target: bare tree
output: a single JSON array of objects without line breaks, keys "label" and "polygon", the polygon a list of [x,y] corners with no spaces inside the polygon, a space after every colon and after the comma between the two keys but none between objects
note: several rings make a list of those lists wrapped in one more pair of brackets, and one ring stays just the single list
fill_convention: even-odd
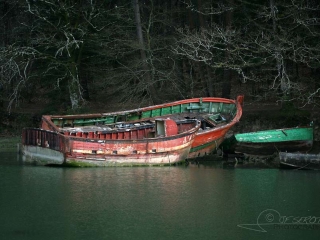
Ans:
[{"label": "bare tree", "polygon": [[34,1],[26,0],[26,9],[27,13],[31,14],[32,21],[26,22],[25,25],[30,31],[30,47],[37,51],[36,59],[43,65],[42,73],[38,71],[39,76],[49,78],[55,83],[54,87],[58,89],[67,89],[70,104],[72,109],[78,109],[85,101],[85,93],[88,94],[86,79],[81,78],[83,72],[84,51],[93,44],[98,44],[98,42],[93,43],[92,35],[103,30],[108,23],[106,18],[107,10],[104,1],[97,0],[71,1],[42,1],[44,0]]},{"label": "bare tree", "polygon": [[[202,62],[214,69],[220,69],[226,71],[232,70],[238,74],[242,82],[260,82],[267,91],[278,97],[290,94],[292,100],[307,101],[319,94],[319,90],[310,88],[310,85],[295,76],[290,65],[294,64],[298,67],[304,67],[310,69],[319,67],[319,48],[316,40],[319,36],[319,4],[315,1],[295,1],[269,0],[264,2],[256,1],[251,2],[239,0],[233,3],[232,13],[238,21],[234,21],[232,27],[224,28],[220,21],[214,21],[209,28],[196,29],[192,30],[188,27],[176,29],[180,35],[176,40],[173,50],[176,54],[186,57],[193,61]],[[212,12],[196,10],[199,14],[206,16],[231,10],[227,7],[223,10],[219,8],[212,8]]]},{"label": "bare tree", "polygon": [[25,16],[21,14],[22,10],[21,3],[17,0],[13,1],[5,0],[1,0],[0,16],[0,26],[1,30],[0,37],[0,100],[1,104],[0,108],[5,107],[10,112],[13,105],[19,103],[21,89],[25,88],[30,68],[32,65],[32,60],[34,53],[31,49],[21,46],[16,39],[24,38],[25,36],[18,22],[25,20]]},{"label": "bare tree", "polygon": [[[315,39],[319,37],[319,21],[317,17],[320,9],[316,2],[304,1],[297,1],[293,0],[289,2],[278,0],[270,0],[268,5],[258,7],[255,11],[255,18],[251,25],[254,29],[248,33],[245,39],[253,48],[252,54],[258,58],[260,54],[261,66],[260,71],[264,71],[263,78],[269,91],[273,91],[280,94],[281,100],[292,100],[296,99],[305,103],[309,102],[309,94],[314,91],[308,82],[312,81],[312,76],[306,73],[319,66],[319,49]],[[300,76],[298,71],[294,71],[294,67],[299,68],[309,69]],[[270,28],[265,24],[270,22]]]},{"label": "bare tree", "polygon": [[[148,61],[152,60],[149,58],[148,60],[146,52],[146,47],[142,30],[140,11],[139,0],[132,0],[135,18],[135,20],[137,31],[138,45],[139,43],[141,57],[142,65],[142,67],[145,73],[144,72],[144,77],[146,81],[148,87],[146,89],[154,104],[159,102],[158,101],[157,93],[155,90],[155,86],[154,82],[152,78],[153,75],[150,72],[150,65],[153,66],[151,65],[153,64],[148,65]],[[149,31],[147,31],[147,36],[148,40],[150,40]],[[150,16],[151,15],[153,14],[153,8],[151,8]],[[153,1],[151,0],[151,4],[153,4]],[[149,27],[146,29],[150,30]]]}]

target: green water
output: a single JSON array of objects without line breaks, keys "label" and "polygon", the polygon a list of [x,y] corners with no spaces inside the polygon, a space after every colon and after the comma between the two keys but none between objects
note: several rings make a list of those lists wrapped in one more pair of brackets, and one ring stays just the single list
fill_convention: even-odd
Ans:
[{"label": "green water", "polygon": [[[269,169],[223,169],[221,163],[168,167],[100,168],[66,168],[31,166],[23,166],[15,153],[1,153],[0,166],[0,239],[7,240],[70,239],[74,240],[123,239],[179,239],[183,240],[202,239],[319,239],[320,235],[320,172]],[[285,216],[304,217],[319,217],[319,224],[306,224],[299,226],[279,224],[270,224],[276,221],[272,217],[277,217],[275,213]]]}]

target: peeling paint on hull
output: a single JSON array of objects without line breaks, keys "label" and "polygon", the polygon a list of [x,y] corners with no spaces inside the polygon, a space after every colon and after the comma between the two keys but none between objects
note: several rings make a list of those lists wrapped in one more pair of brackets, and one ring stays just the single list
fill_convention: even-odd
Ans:
[{"label": "peeling paint on hull", "polygon": [[[196,134],[200,127],[200,122],[196,120],[180,121],[176,130],[180,133],[174,134],[175,129],[165,129],[166,125],[157,125],[160,129],[160,137],[143,137],[132,139],[89,139],[64,135],[55,132],[39,129],[24,129],[23,134],[24,145],[22,145],[23,161],[27,163],[32,163],[40,165],[55,165],[108,166],[122,166],[145,165],[172,165],[184,161],[187,157]],[[130,131],[134,132],[138,132],[141,128],[136,127]],[[136,133],[131,133],[127,136],[132,136],[137,137]],[[153,125],[149,125],[149,130],[153,130]],[[167,119],[163,122],[168,123],[171,119]],[[147,135],[153,132],[148,132],[143,128]],[[154,131],[158,133],[158,128]],[[109,132],[112,135],[114,131]]]},{"label": "peeling paint on hull", "polygon": [[182,151],[171,153],[163,153],[151,154],[137,155],[115,156],[109,156],[111,155],[105,156],[106,155],[92,157],[88,156],[84,156],[80,158],[67,157],[66,162],[68,164],[74,165],[101,166],[159,166],[172,165],[177,164],[184,161],[188,155],[190,149],[190,145],[189,147],[181,150]]},{"label": "peeling paint on hull", "polygon": [[37,146],[23,145],[21,150],[22,154],[22,160],[25,162],[38,165],[42,165],[55,164],[60,165],[64,163],[64,154],[58,151],[57,151],[50,149]]},{"label": "peeling paint on hull", "polygon": [[31,146],[24,146],[22,150],[23,153],[22,158],[23,162],[38,165],[51,165],[80,166],[148,166],[161,166],[172,165],[180,163],[184,161],[187,157],[191,146],[189,145],[188,147],[174,153],[161,153],[153,154],[121,156],[101,155],[96,155],[92,156],[88,155],[84,155],[81,157],[66,156],[65,160],[62,153],[48,149]]}]

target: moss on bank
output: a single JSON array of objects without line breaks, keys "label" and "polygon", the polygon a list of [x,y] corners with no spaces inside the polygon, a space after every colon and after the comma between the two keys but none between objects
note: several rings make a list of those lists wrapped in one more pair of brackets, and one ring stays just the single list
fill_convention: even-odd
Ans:
[{"label": "moss on bank", "polygon": [[4,138],[19,137],[21,134],[23,128],[28,127],[38,127],[41,119],[34,114],[28,113],[14,113],[2,112],[4,111],[0,112],[0,138]]},{"label": "moss on bank", "polygon": [[0,137],[0,152],[9,151],[18,151],[18,145],[21,141],[21,138],[19,137],[5,137],[7,138],[2,137],[1,139]]}]

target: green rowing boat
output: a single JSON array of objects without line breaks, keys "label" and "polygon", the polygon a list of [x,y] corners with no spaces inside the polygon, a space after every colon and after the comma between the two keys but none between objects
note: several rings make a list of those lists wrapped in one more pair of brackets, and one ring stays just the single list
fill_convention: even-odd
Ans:
[{"label": "green rowing boat", "polygon": [[225,140],[221,146],[222,151],[230,153],[235,152],[248,154],[255,155],[271,155],[276,152],[280,151],[291,152],[307,152],[312,148],[313,144],[313,128],[311,123],[311,126],[279,129],[258,131],[254,132],[245,133],[241,133],[233,135]]}]

